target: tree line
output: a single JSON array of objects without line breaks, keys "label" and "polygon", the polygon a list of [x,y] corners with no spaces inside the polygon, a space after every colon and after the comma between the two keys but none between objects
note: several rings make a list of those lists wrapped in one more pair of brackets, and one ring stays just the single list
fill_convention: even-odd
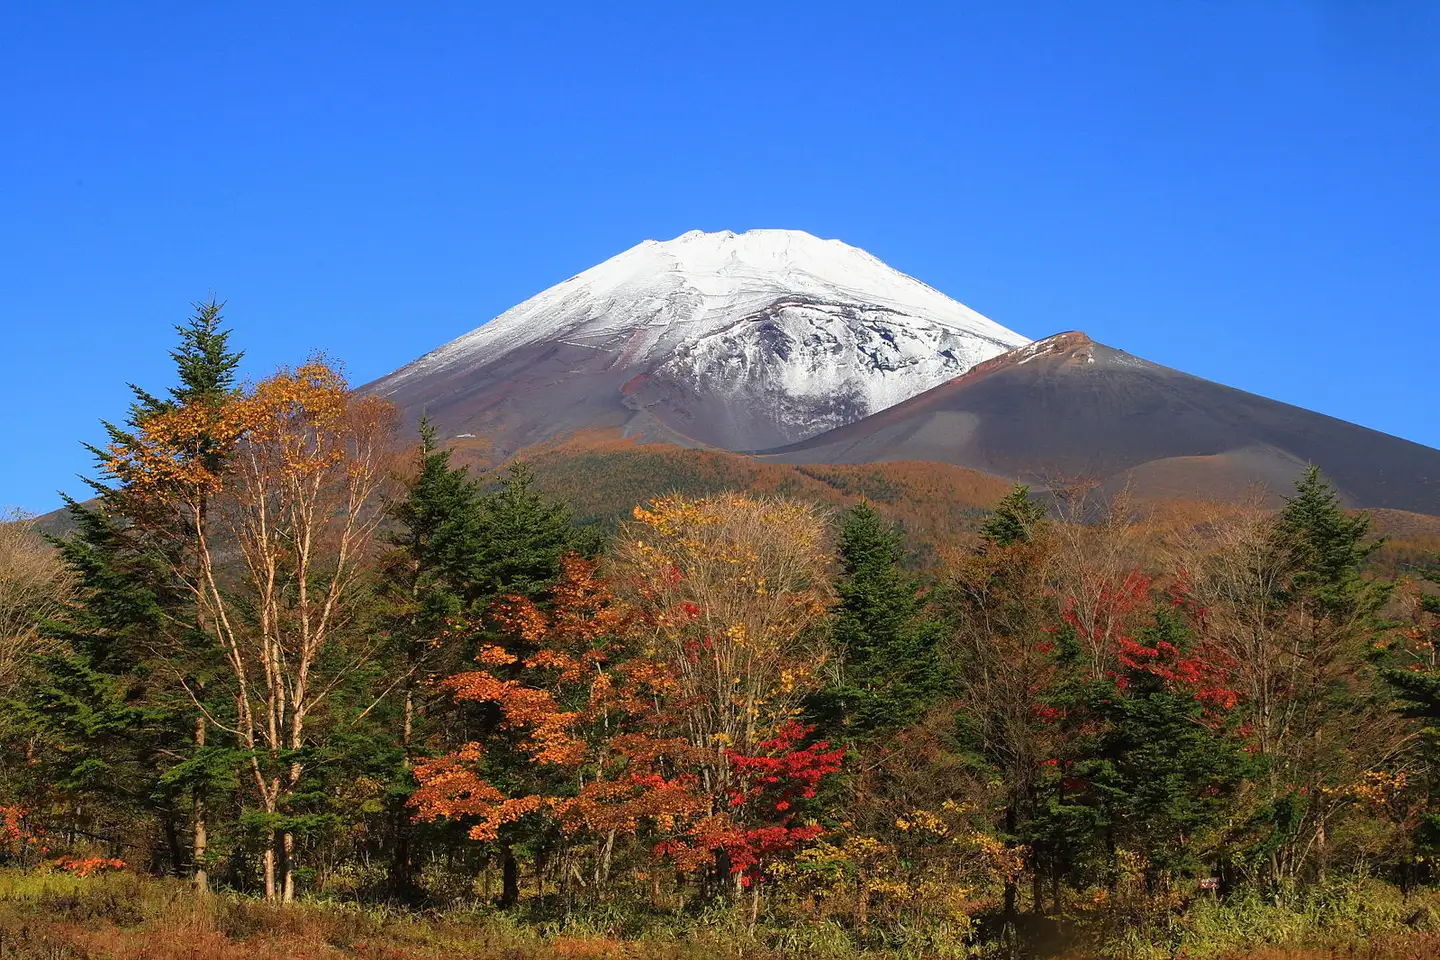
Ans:
[{"label": "tree line", "polygon": [[356,393],[322,356],[245,385],[218,304],[207,301],[177,331],[174,386],[156,395],[137,388],[125,419],[105,425],[89,497],[66,502],[73,530],[44,544],[28,520],[0,526],[0,858],[25,868],[142,870],[288,902],[306,893],[422,905],[459,897],[563,913],[604,902],[654,910],[731,902],[754,924],[775,910],[874,931],[907,923],[1002,939],[1049,917],[1105,925],[1155,923],[1202,897],[1295,897],[1338,876],[1381,877],[1405,890],[1432,883],[1440,835],[1436,742],[1440,703],[1440,610],[1432,571],[1387,581],[1367,564],[1379,541],[1313,468],[1279,510],[1224,509],[1183,531],[1156,535],[1124,498],[1012,489],[971,536],[918,570],[900,533],[863,502],[835,517],[799,500],[734,493],[656,498],[603,536],[539,493],[523,464],[481,478],[456,465],[428,422],[411,443],[385,401]]}]

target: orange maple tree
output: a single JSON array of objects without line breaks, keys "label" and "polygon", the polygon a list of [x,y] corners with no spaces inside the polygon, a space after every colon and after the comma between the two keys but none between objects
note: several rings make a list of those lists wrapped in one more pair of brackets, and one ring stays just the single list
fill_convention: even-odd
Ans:
[{"label": "orange maple tree", "polygon": [[411,800],[420,819],[468,821],[472,839],[491,842],[505,827],[535,813],[547,817],[577,847],[590,846],[596,883],[605,882],[617,838],[683,833],[703,809],[693,772],[692,747],[684,738],[667,735],[670,708],[678,687],[666,666],[632,645],[633,609],[615,596],[592,562],[575,556],[564,559],[562,576],[549,595],[548,609],[518,595],[500,600],[488,614],[506,642],[482,646],[476,658],[481,668],[451,677],[441,683],[458,701],[495,705],[501,716],[500,731],[533,766],[521,789],[501,790],[487,775],[487,750],[477,741],[416,766],[419,787]]}]

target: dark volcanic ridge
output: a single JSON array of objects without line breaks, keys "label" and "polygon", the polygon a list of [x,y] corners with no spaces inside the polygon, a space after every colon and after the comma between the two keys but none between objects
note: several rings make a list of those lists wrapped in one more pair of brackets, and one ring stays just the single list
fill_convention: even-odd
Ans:
[{"label": "dark volcanic ridge", "polygon": [[904,460],[926,460],[953,464],[1042,485],[1088,479],[1112,488],[1131,483],[1151,494],[1233,501],[1257,484],[1282,493],[1307,464],[1318,464],[1352,506],[1386,508],[1440,515],[1440,450],[1182,373],[1099,343],[1080,332],[1065,332],[983,362],[954,380],[878,413],[803,441],[758,454],[780,462],[846,464]]}]

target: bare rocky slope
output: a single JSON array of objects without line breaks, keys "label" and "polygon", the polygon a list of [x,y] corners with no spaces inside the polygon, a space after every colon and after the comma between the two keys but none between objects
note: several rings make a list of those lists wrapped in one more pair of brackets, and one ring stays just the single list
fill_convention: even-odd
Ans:
[{"label": "bare rocky slope", "polygon": [[947,463],[1041,484],[1089,479],[1113,487],[1129,485],[1150,496],[1234,500],[1246,497],[1255,486],[1283,493],[1307,464],[1318,464],[1352,505],[1440,515],[1440,451],[1337,419],[1211,382],[1143,360],[1072,331],[1039,341],[990,360],[947,383],[865,419],[766,453],[764,459],[800,464],[843,464],[922,460]]}]

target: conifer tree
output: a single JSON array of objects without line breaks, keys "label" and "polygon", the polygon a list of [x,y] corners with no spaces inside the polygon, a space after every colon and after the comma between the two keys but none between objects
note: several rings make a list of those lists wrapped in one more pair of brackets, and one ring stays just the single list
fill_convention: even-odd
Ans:
[{"label": "conifer tree", "polygon": [[944,679],[937,648],[942,633],[938,621],[927,616],[917,580],[901,568],[904,552],[901,532],[889,525],[868,503],[862,502],[845,513],[839,535],[839,573],[832,636],[841,677],[817,698],[814,708],[832,738],[855,742],[909,726],[920,718],[940,690]]},{"label": "conifer tree", "polygon": [[477,547],[468,557],[464,572],[467,583],[467,601],[476,611],[482,611],[495,599],[508,593],[538,599],[560,574],[562,557],[571,552],[594,554],[599,544],[577,528],[568,505],[548,499],[537,490],[535,473],[524,461],[517,461],[509,467],[495,489],[482,497],[479,509],[479,535]]},{"label": "conifer tree", "polygon": [[1419,572],[1422,585],[1413,596],[1412,618],[1401,646],[1399,664],[1384,670],[1384,677],[1397,699],[1396,708],[1402,716],[1419,722],[1419,734],[1412,754],[1426,774],[1424,783],[1425,809],[1413,827],[1411,841],[1421,857],[1410,856],[1401,867],[1402,882],[1408,882],[1418,865],[1440,853],[1440,596],[1433,592],[1440,583],[1440,556]]},{"label": "conifer tree", "polygon": [[467,609],[468,570],[482,547],[479,485],[464,468],[451,465],[451,451],[441,446],[436,428],[427,417],[419,423],[418,469],[405,494],[390,510],[398,528],[386,538],[396,549],[389,559],[390,574],[384,597],[390,608],[391,631],[403,675],[400,687],[399,743],[401,759],[389,793],[394,847],[391,852],[389,885],[393,894],[407,901],[416,898],[413,870],[415,832],[409,802],[416,786],[412,772],[430,732],[430,701],[436,692],[431,678],[455,673],[471,651],[437,641]]},{"label": "conifer tree", "polygon": [[[45,707],[34,714],[36,722],[77,753],[111,756],[113,764],[138,763],[152,770],[162,767],[151,796],[129,798],[136,803],[157,805],[171,850],[172,870],[181,869],[181,843],[176,834],[182,796],[189,793],[192,834],[188,857],[196,888],[208,890],[205,794],[228,783],[233,752],[206,747],[205,723],[189,697],[203,694],[210,643],[195,610],[171,572],[188,564],[193,547],[179,526],[168,534],[156,533],[164,518],[142,517],[144,509],[125,487],[86,477],[95,497],[85,504],[65,497],[75,531],[55,543],[79,584],[78,608],[68,623],[56,627],[62,646],[48,673],[59,686],[36,688],[33,701]],[[175,328],[180,343],[172,352],[177,382],[162,398],[132,384],[133,401],[124,425],[101,421],[109,440],[105,448],[88,444],[102,475],[114,449],[124,449],[148,420],[189,404],[218,405],[233,392],[241,354],[229,348],[230,331],[223,328],[222,303],[213,299],[195,304],[193,317]],[[82,719],[88,708],[64,686],[86,685],[114,717],[145,717],[128,741],[134,752],[123,761],[97,739],[110,727]],[[213,447],[202,454],[208,469],[219,469],[219,452]],[[191,678],[191,693],[182,692],[174,681],[179,675]],[[118,792],[101,789],[98,793],[111,802]]]},{"label": "conifer tree", "polygon": [[1146,876],[1152,886],[1197,873],[1204,855],[1213,852],[1228,811],[1229,800],[1248,771],[1248,759],[1231,733],[1235,695],[1220,685],[1218,670],[1197,653],[1191,633],[1175,611],[1157,611],[1154,623],[1123,645],[1120,675],[1094,683],[1083,723],[1098,732],[1084,744],[1073,772],[1088,781],[1090,801],[1096,805],[1097,847],[1107,871],[1116,848],[1145,852]]},{"label": "conifer tree", "polygon": [[[1252,721],[1262,732],[1269,796],[1253,830],[1252,857],[1271,884],[1290,884],[1303,869],[1325,875],[1330,851],[1330,825],[1344,805],[1344,791],[1388,755],[1389,731],[1372,646],[1383,628],[1379,612],[1393,592],[1393,583],[1365,575],[1365,564],[1382,542],[1369,538],[1370,518],[1346,512],[1335,490],[1313,465],[1304,472],[1271,528],[1271,549],[1282,569],[1273,597],[1260,598],[1274,610],[1272,651],[1251,668],[1273,674],[1262,687],[1270,702]],[[1361,722],[1372,729],[1357,742],[1349,742]]]},{"label": "conifer tree", "polygon": [[[1433,747],[1440,748],[1440,667],[1436,666],[1435,658],[1440,652],[1440,596],[1422,592],[1416,598],[1416,622],[1411,631],[1413,640],[1424,652],[1425,659],[1407,664],[1402,668],[1389,668],[1384,675],[1399,696],[1401,712],[1408,717],[1430,721],[1425,732]],[[1421,573],[1421,580],[1440,586],[1440,557],[1436,557]]]},{"label": "conifer tree", "polygon": [[1388,595],[1388,588],[1380,582],[1363,578],[1362,569],[1369,558],[1384,542],[1380,539],[1369,539],[1371,520],[1365,513],[1347,514],[1335,490],[1312,464],[1297,482],[1294,496],[1288,497],[1277,526],[1277,534],[1288,552],[1295,571],[1288,598],[1302,604],[1317,617],[1338,620],[1369,616],[1379,609]]},{"label": "conifer tree", "polygon": [[1030,487],[1017,483],[997,504],[993,513],[980,528],[980,535],[985,542],[1002,547],[1029,541],[1036,525],[1042,522],[1046,513],[1046,507],[1031,495]]}]

